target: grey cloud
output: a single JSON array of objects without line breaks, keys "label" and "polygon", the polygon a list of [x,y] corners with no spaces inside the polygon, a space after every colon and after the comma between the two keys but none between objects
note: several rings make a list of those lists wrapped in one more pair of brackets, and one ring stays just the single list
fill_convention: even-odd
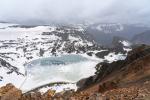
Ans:
[{"label": "grey cloud", "polygon": [[25,23],[25,24],[30,23],[30,24],[35,23],[39,24],[58,23],[71,23],[87,21],[96,22],[111,22],[132,23],[142,23],[149,24],[150,22],[150,18],[149,20],[150,14],[150,8],[149,3],[150,5],[150,0],[0,0],[0,20],[8,21],[12,22]]}]

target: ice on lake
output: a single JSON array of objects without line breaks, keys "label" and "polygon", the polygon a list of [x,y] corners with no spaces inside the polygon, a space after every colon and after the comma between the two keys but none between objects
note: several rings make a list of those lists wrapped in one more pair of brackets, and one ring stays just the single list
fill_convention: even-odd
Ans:
[{"label": "ice on lake", "polygon": [[71,54],[69,55],[64,55],[56,57],[51,57],[39,59],[35,60],[31,62],[26,65],[27,73],[27,78],[25,83],[22,88],[24,89],[22,90],[28,90],[42,85],[45,84],[53,82],[76,82],[81,79],[84,78],[88,77],[92,75],[94,75],[95,71],[95,66],[97,63],[97,61],[92,60],[88,58],[82,57],[84,56]]}]

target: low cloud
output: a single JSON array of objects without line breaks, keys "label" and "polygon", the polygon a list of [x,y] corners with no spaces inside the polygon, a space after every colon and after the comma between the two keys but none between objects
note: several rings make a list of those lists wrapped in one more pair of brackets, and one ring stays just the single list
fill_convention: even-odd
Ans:
[{"label": "low cloud", "polygon": [[111,22],[132,23],[140,23],[149,24],[150,22],[150,8],[149,3],[150,5],[150,0],[0,0],[0,20],[2,21],[6,21],[19,23],[26,24],[39,24],[60,23],[79,23],[88,21],[91,22]]}]

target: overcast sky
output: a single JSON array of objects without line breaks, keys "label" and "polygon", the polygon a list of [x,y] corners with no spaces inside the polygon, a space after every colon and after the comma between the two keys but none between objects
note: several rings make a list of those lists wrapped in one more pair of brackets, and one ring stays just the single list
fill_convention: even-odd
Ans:
[{"label": "overcast sky", "polygon": [[149,24],[150,22],[150,0],[0,0],[0,21],[4,21],[21,23],[26,24],[45,24],[53,22],[59,23],[63,23],[67,22],[71,23],[78,22],[78,23],[86,21],[95,22],[111,22],[132,23],[142,23]]}]

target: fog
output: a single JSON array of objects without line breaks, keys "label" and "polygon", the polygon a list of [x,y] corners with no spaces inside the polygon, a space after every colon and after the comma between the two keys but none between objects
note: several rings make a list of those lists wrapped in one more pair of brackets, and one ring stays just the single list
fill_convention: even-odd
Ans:
[{"label": "fog", "polygon": [[0,0],[0,21],[12,22],[24,24],[39,24],[60,23],[79,23],[88,22],[92,23],[101,22],[101,23],[105,22],[111,23],[115,22],[126,23],[133,23],[131,24],[138,23],[149,24],[150,22],[150,0]]}]

